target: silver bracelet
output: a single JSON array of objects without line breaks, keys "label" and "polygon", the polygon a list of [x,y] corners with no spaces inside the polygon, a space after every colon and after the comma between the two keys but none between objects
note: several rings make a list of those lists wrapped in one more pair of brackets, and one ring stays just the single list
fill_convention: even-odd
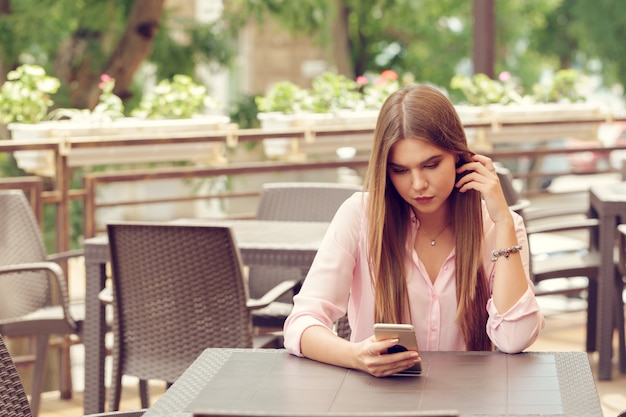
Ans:
[{"label": "silver bracelet", "polygon": [[522,249],[522,245],[518,244],[509,248],[493,250],[492,252],[492,256],[491,261],[494,262],[501,256],[503,256],[508,259],[509,255],[513,253],[518,252]]}]

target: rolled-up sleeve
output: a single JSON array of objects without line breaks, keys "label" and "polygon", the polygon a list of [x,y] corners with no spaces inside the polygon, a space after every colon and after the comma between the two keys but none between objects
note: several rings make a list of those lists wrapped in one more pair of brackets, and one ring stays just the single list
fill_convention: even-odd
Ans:
[{"label": "rolled-up sleeve", "polygon": [[487,308],[489,315],[489,319],[487,325],[487,331],[488,335],[496,347],[501,351],[507,353],[518,353],[529,347],[538,337],[545,324],[545,320],[536,301],[532,284],[513,307],[501,315],[495,307],[492,298],[488,302]]}]

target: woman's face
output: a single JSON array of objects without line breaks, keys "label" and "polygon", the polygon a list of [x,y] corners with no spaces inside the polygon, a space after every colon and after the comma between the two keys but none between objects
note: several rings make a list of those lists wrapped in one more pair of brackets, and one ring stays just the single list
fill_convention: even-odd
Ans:
[{"label": "woman's face", "polygon": [[456,182],[455,157],[453,153],[441,149],[424,140],[417,138],[399,140],[393,145],[390,151],[387,168],[390,180],[401,197],[414,208],[416,214],[431,214],[436,212],[441,208],[447,209],[444,204],[451,193]]}]

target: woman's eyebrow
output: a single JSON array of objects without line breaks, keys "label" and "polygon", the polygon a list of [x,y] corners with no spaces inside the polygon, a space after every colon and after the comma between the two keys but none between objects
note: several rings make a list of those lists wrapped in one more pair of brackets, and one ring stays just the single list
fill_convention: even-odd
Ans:
[{"label": "woman's eyebrow", "polygon": [[[438,154],[427,158],[419,163],[418,165],[422,166],[439,160],[444,156],[440,154]],[[404,167],[404,165],[396,163],[392,161],[388,161],[388,166],[400,167]]]},{"label": "woman's eyebrow", "polygon": [[420,163],[421,165],[425,165],[438,160],[442,158],[444,156],[440,154],[438,154],[430,157]]}]

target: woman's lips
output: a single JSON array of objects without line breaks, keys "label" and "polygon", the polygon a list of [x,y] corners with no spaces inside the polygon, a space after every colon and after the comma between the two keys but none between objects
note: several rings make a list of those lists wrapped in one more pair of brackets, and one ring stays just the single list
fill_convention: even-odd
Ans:
[{"label": "woman's lips", "polygon": [[415,200],[417,204],[424,205],[429,203],[435,198],[433,197],[416,197]]}]

